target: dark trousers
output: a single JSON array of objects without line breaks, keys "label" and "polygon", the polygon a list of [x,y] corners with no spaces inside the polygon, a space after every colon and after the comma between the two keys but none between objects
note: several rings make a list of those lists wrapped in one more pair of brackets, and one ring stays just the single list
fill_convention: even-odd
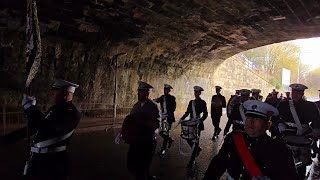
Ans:
[{"label": "dark trousers", "polygon": [[212,123],[214,127],[214,136],[218,135],[218,132],[222,131],[221,130],[220,126],[219,128],[221,116],[219,115],[217,115],[211,114],[212,118]]},{"label": "dark trousers", "polygon": [[231,119],[228,119],[228,120],[225,127],[224,132],[229,132],[230,128],[233,123]]},{"label": "dark trousers", "polygon": [[34,154],[29,163],[29,166],[27,174],[28,179],[37,179],[41,178],[50,179],[59,179],[57,180],[63,179],[67,179],[68,175],[68,153],[65,151],[56,153],[49,154]]},{"label": "dark trousers", "polygon": [[[163,139],[162,147],[161,148],[161,152],[162,150],[166,150],[166,149],[168,145],[169,139],[173,140],[170,136],[169,132],[168,134],[164,134],[161,132],[160,131],[160,135]],[[169,124],[169,129],[171,129],[172,122],[168,122]]]},{"label": "dark trousers", "polygon": [[305,178],[306,170],[306,166],[302,165],[302,166],[297,167],[298,177],[299,180],[304,180]]},{"label": "dark trousers", "polygon": [[127,167],[130,172],[134,174],[135,174],[135,179],[138,180],[147,180],[149,176],[149,171],[152,161],[156,146],[156,140],[154,139],[152,140],[135,144],[131,144],[129,147],[127,161]]},{"label": "dark trousers", "polygon": [[[195,147],[192,153],[189,163],[192,163],[195,159],[197,155],[201,148],[199,146],[199,141],[195,143],[195,142],[192,141],[194,140],[187,140],[188,143],[191,148],[192,148],[193,144],[195,144]],[[200,139],[200,136],[201,132],[198,128],[198,139]]]}]

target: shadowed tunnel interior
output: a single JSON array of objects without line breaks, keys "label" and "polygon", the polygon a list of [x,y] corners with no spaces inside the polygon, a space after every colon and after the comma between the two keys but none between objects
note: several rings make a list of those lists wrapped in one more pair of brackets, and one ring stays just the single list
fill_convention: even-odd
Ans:
[{"label": "shadowed tunnel interior", "polygon": [[[42,0],[37,3],[42,42],[42,59],[41,68],[33,83],[33,91],[36,95],[44,91],[55,77],[63,77],[81,84],[78,95],[79,101],[88,102],[112,102],[115,66],[113,55],[124,51],[127,55],[118,57],[118,97],[119,105],[132,104],[136,98],[136,84],[139,79],[149,82],[155,86],[156,94],[162,93],[162,83],[172,83],[178,89],[185,87],[185,79],[190,79],[190,88],[197,83],[216,83],[210,76],[225,59],[239,52],[264,45],[301,38],[319,37],[319,1],[315,0],[302,1],[298,0],[250,0],[246,1],[226,0],[221,1],[189,0],[166,1],[162,0]],[[26,1],[10,0],[2,0],[0,8],[0,56],[1,72],[6,74],[0,78],[10,77],[15,83],[10,83],[16,88],[18,83],[23,88],[25,75],[24,65],[25,59],[25,23]],[[201,82],[191,77],[207,77],[207,81]],[[39,95],[39,101],[45,101],[45,95]]]}]

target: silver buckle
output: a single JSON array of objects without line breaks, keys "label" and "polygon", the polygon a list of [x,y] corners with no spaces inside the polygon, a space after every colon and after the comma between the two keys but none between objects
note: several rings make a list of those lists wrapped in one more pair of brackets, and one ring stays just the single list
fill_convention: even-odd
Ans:
[{"label": "silver buckle", "polygon": [[42,149],[35,147],[31,147],[31,152],[36,153],[40,153],[40,150]]}]

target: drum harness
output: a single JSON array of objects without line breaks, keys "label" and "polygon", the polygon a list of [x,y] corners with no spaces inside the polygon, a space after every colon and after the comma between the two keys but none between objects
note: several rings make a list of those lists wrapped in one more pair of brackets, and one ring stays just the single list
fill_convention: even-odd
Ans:
[{"label": "drum harness", "polygon": [[[295,108],[294,105],[293,100],[289,100],[289,107],[292,115],[295,122],[296,123],[285,122],[285,124],[291,127],[296,127],[297,129],[297,131],[296,135],[298,136],[302,136],[303,132],[304,134],[303,126],[300,121]],[[296,165],[297,167],[303,164],[302,162],[297,162]],[[287,128],[286,130],[288,130]]]},{"label": "drum harness", "polygon": [[300,135],[302,135],[303,131],[302,126],[299,119],[295,108],[293,102],[293,100],[289,100],[289,104],[290,110],[292,114],[293,118],[295,122],[295,124],[297,128],[297,133],[298,137]]},{"label": "drum harness", "polygon": [[[160,113],[160,127],[161,133],[162,131],[164,135],[169,135],[169,127],[167,119],[167,109],[166,102],[166,98],[164,95],[163,102],[163,112],[161,111],[159,111],[163,113]],[[164,126],[165,123],[167,126],[167,128],[162,126]],[[163,116],[165,115],[166,117]]]},{"label": "drum harness", "polygon": [[[243,104],[241,103],[239,107],[239,111],[241,116],[242,121],[238,120],[234,120],[233,122],[241,125],[244,125],[246,120],[246,116],[245,116]],[[222,145],[226,136],[227,135],[224,135],[221,141],[218,146],[219,147]]]}]

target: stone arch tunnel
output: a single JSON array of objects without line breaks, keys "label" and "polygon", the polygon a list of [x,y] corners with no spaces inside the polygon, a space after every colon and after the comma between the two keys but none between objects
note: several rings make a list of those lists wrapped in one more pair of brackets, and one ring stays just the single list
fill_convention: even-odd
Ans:
[{"label": "stone arch tunnel", "polygon": [[[136,99],[136,86],[138,80],[144,80],[154,85],[156,94],[162,93],[162,84],[166,82],[175,85],[177,94],[188,94],[186,89],[190,89],[197,84],[209,89],[208,94],[213,93],[210,87],[222,81],[212,75],[224,60],[233,55],[245,50],[273,43],[302,38],[319,37],[320,17],[319,7],[320,2],[316,0],[249,0],[245,1],[227,0],[216,1],[198,0],[179,0],[175,1],[153,0],[42,0],[37,3],[42,42],[42,61],[40,70],[33,82],[33,93],[38,95],[39,101],[46,101],[44,92],[55,77],[63,77],[81,84],[78,93],[78,101],[89,102],[106,102],[112,104],[115,64],[112,55],[123,52],[128,54],[118,58],[118,105],[132,104]],[[25,23],[26,1],[10,0],[2,0],[0,6],[0,60],[3,83],[1,89],[9,90],[22,88],[24,84],[25,36]],[[8,101],[17,102],[18,100],[12,97]]]}]

